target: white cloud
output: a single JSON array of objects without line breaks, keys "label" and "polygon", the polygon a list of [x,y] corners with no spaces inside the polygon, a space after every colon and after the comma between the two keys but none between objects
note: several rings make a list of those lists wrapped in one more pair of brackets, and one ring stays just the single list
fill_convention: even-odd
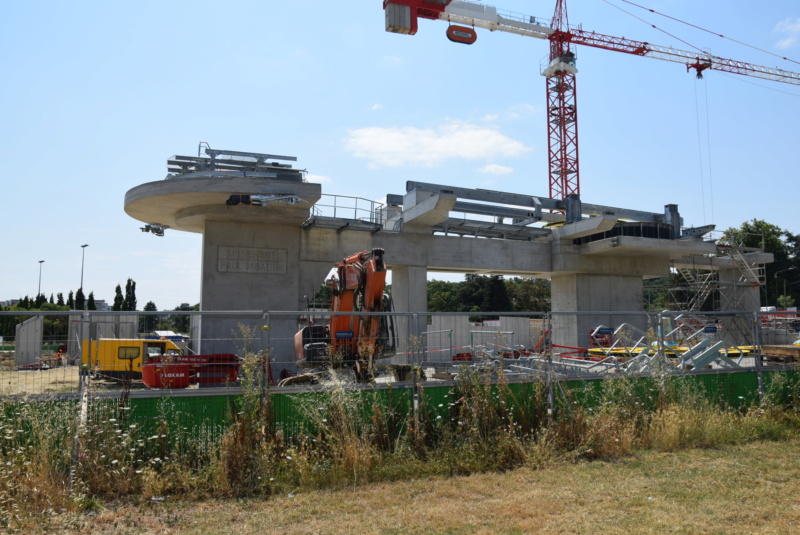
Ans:
[{"label": "white cloud", "polygon": [[370,109],[374,111],[380,110],[382,109],[382,105],[379,103],[375,103],[377,104],[373,104]]},{"label": "white cloud", "polygon": [[526,103],[520,103],[508,107],[502,114],[498,113],[490,113],[483,116],[482,120],[490,122],[501,120],[515,120],[536,113],[540,109],[533,105]]},{"label": "white cloud", "polygon": [[535,113],[539,109],[535,106],[527,103],[523,103],[512,106],[506,113],[506,117],[509,119],[516,119]]},{"label": "white cloud", "polygon": [[383,56],[381,59],[381,63],[392,65],[397,65],[405,63],[404,59],[398,56]]},{"label": "white cloud", "polygon": [[774,32],[800,33],[800,17],[795,18],[793,19],[790,17],[776,24]]},{"label": "white cloud", "polygon": [[327,176],[311,174],[306,174],[306,179],[308,182],[324,184],[322,183],[331,183],[332,179]]},{"label": "white cloud", "polygon": [[782,39],[775,44],[779,48],[789,48],[795,45],[800,37],[800,17],[792,18],[791,17],[778,22],[773,30],[773,33],[791,34],[789,36]]},{"label": "white cloud", "polygon": [[495,158],[499,156],[510,157],[519,156],[532,149],[520,142],[506,136],[495,129],[483,127],[469,123],[453,121],[435,128],[422,129],[413,127],[367,127],[351,130],[344,141],[345,149],[356,157],[368,159],[370,168],[411,166],[432,167],[451,159],[477,160]]},{"label": "white cloud", "polygon": [[497,164],[489,164],[478,169],[478,172],[497,176],[504,175],[508,174],[513,172],[513,168]]}]

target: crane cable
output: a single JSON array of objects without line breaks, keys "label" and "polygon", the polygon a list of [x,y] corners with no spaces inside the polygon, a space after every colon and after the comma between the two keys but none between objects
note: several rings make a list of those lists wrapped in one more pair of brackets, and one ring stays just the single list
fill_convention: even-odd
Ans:
[{"label": "crane cable", "polygon": [[640,21],[684,44],[689,47],[698,51],[698,52],[705,53],[705,51],[698,47],[674,35],[642,18],[637,16],[621,7],[616,5],[612,3],[608,0],[602,0],[607,4]]},{"label": "crane cable", "polygon": [[[711,221],[715,220],[713,182],[711,150],[710,125],[709,105],[708,96],[708,86],[706,82],[703,86],[705,90],[705,109],[706,115],[705,120],[707,157],[708,177],[709,203],[711,215]],[[695,84],[696,125],[697,129],[698,152],[700,176],[701,188],[701,200],[703,216],[703,222],[705,225],[706,207],[705,186],[703,166],[703,147],[701,121],[701,112],[697,89],[697,84]]]},{"label": "crane cable", "polygon": [[711,213],[711,222],[715,221],[714,198],[713,179],[712,156],[711,138],[710,134],[711,130],[710,123],[709,102],[708,95],[708,84],[704,82],[703,86],[704,88],[706,108],[706,135],[707,151],[709,187],[709,202]]},{"label": "crane cable", "polygon": [[[743,42],[709,30],[693,24],[657,11],[653,9],[645,7],[628,0],[620,0],[620,1],[680,23],[738,44],[781,59],[796,64],[800,64],[800,61],[795,60]],[[602,1],[617,8],[642,21],[642,19],[631,14],[612,4],[607,0]],[[669,33],[651,24],[652,27],[670,35]],[[698,50],[701,50],[697,47],[692,47]],[[689,43],[681,41],[690,46]]]}]

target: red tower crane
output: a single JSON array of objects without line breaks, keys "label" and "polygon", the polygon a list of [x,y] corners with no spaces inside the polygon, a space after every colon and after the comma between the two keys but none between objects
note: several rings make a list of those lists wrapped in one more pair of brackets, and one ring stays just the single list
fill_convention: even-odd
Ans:
[{"label": "red tower crane", "polygon": [[694,69],[698,78],[708,69],[749,76],[780,82],[800,85],[800,73],[721,58],[710,54],[685,51],[629,39],[610,36],[569,27],[566,0],[556,0],[554,16],[550,23],[531,16],[502,15],[494,7],[473,2],[454,0],[382,0],[386,16],[386,31],[411,35],[417,32],[419,18],[446,21],[450,23],[447,33],[449,40],[470,45],[478,38],[474,28],[483,28],[550,40],[549,64],[541,73],[546,77],[547,97],[549,175],[549,196],[555,199],[563,199],[580,193],[576,87],[576,56],[570,45],[581,45],[686,64],[687,71]]}]

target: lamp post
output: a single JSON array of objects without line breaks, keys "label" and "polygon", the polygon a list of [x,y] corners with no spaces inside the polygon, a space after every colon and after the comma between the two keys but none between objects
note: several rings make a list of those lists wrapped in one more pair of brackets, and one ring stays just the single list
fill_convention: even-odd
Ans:
[{"label": "lamp post", "polygon": [[39,262],[40,266],[39,273],[39,281],[37,293],[36,297],[38,300],[38,298],[41,293],[41,282],[42,264],[46,261],[44,260],[40,260]]},{"label": "lamp post", "polygon": [[83,244],[82,246],[81,244],[82,252],[82,259],[81,272],[81,276],[80,291],[82,292],[84,276],[84,268],[85,252],[85,248],[89,246],[89,244]]},{"label": "lamp post", "polygon": [[[797,269],[797,266],[792,266],[792,267],[776,272],[774,276],[775,278],[775,283],[776,303],[776,310],[778,307],[778,275],[781,273]],[[785,292],[785,280],[784,278],[784,294]]]},{"label": "lamp post", "polygon": [[[792,286],[799,284],[800,284],[800,281],[796,281],[794,282],[789,284],[788,289],[789,287],[789,293],[793,292],[792,291]],[[784,291],[785,296],[786,295],[786,291]]]}]

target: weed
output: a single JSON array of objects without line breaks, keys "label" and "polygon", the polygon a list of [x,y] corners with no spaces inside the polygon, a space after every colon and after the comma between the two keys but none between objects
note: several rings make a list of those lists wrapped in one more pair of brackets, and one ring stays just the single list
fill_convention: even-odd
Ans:
[{"label": "weed", "polygon": [[264,386],[266,355],[249,353],[243,357],[242,394],[231,407],[230,420],[222,432],[208,428],[185,428],[174,400],[162,399],[156,416],[151,422],[132,411],[121,412],[114,402],[94,401],[85,429],[81,434],[74,495],[68,493],[71,445],[75,430],[75,404],[0,400],[0,528],[19,529],[52,510],[98,511],[104,500],[130,496],[154,500],[168,496],[262,496],[409,478],[509,470],[519,466],[542,467],[563,459],[620,459],[644,448],[670,452],[692,447],[711,448],[763,439],[778,440],[797,435],[800,388],[797,373],[772,374],[762,404],[721,404],[693,377],[619,378],[575,384],[511,384],[500,369],[490,375],[465,367],[450,390],[419,388],[416,407],[409,389],[380,389],[355,383],[349,374],[331,370],[323,391],[294,396],[292,403],[299,416],[297,430],[278,428],[273,411],[274,393]]}]

